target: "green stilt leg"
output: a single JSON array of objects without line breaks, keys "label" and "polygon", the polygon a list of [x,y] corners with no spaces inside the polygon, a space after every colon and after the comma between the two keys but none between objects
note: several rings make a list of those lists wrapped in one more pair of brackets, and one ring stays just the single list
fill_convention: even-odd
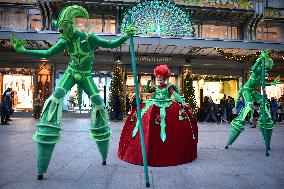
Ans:
[{"label": "green stilt leg", "polygon": [[92,111],[91,118],[92,121],[90,131],[91,129],[91,136],[93,140],[95,140],[102,158],[103,162],[102,164],[105,165],[107,157],[109,145],[109,139],[111,136],[111,130],[108,126],[108,115],[103,105],[100,106],[96,105],[98,106],[93,105],[93,107],[94,107]]},{"label": "green stilt leg", "polygon": [[[265,146],[266,156],[269,156],[268,147],[270,146],[268,146],[270,142],[270,141],[268,142],[267,132],[266,125],[266,114],[265,107],[266,103],[265,96],[265,60],[262,60],[262,106],[261,113],[262,111],[261,119],[263,123],[263,127],[262,131],[264,138],[265,142]],[[271,139],[271,134],[269,138]]]}]

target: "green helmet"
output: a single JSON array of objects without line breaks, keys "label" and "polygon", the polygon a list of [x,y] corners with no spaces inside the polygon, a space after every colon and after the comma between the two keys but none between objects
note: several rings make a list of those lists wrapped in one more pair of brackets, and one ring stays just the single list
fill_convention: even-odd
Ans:
[{"label": "green helmet", "polygon": [[74,18],[78,17],[89,18],[89,15],[86,9],[82,7],[77,5],[72,5],[74,6],[69,6],[63,9],[60,13],[56,22],[55,20],[54,23],[58,28],[62,23],[67,22],[72,23],[70,24],[75,25]]}]

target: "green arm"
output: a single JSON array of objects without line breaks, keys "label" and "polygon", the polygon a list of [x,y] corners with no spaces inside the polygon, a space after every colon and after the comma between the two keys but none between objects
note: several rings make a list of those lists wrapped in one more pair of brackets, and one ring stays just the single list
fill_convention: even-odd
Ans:
[{"label": "green arm", "polygon": [[174,85],[170,85],[170,88],[171,86],[174,90],[174,92],[172,93],[176,101],[183,104],[185,103],[185,100],[183,96],[181,95],[180,94],[178,88]]},{"label": "green arm", "polygon": [[89,40],[90,44],[93,48],[96,47],[111,48],[115,48],[121,46],[129,37],[128,35],[124,35],[114,40],[107,40],[97,36],[98,35],[92,34],[91,33]]},{"label": "green arm", "polygon": [[150,87],[150,81],[151,83],[150,79],[147,83],[146,88],[145,86],[144,92],[146,92],[147,93]]},{"label": "green arm", "polygon": [[277,76],[273,82],[267,82],[266,81],[265,86],[269,86],[274,85],[281,84],[280,78],[280,74],[279,76]]},{"label": "green arm", "polygon": [[261,65],[262,61],[261,62],[262,58],[261,56],[255,61],[257,62],[253,65],[252,70],[253,71],[254,71]]},{"label": "green arm", "polygon": [[66,51],[66,45],[63,39],[60,39],[59,41],[50,48],[46,50],[27,50],[22,53],[25,54],[38,58],[46,58],[60,53],[64,51],[65,49]]}]

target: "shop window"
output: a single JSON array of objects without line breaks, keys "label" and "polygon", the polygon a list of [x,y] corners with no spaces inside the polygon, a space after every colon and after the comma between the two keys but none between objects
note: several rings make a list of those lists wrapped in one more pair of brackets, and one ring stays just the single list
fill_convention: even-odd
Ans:
[{"label": "shop window", "polygon": [[116,24],[115,20],[107,20],[106,18],[104,28],[104,33],[108,33],[115,34],[116,32],[115,33]]},{"label": "shop window", "polygon": [[279,99],[281,96],[282,95],[284,94],[284,84],[275,84],[277,85],[267,86],[266,89],[267,98],[270,99],[273,97],[277,99]]},{"label": "shop window", "polygon": [[42,27],[42,22],[40,12],[40,10],[36,9],[30,9],[29,12],[29,29],[31,30],[40,31]]},{"label": "shop window", "polygon": [[238,39],[238,28],[236,27],[232,27],[232,31],[231,35],[232,33],[231,39]]},{"label": "shop window", "polygon": [[195,24],[194,25],[196,37],[199,37],[199,25]]},{"label": "shop window", "polygon": [[210,38],[227,39],[237,39],[237,27],[232,27],[225,25],[208,25],[204,24],[206,25],[202,25],[202,37],[205,38]]},{"label": "shop window", "polygon": [[87,32],[102,33],[108,33],[115,34],[116,28],[116,24],[115,20],[111,19],[106,19],[104,20],[101,18],[85,19],[87,18],[76,18],[77,28],[78,30]]},{"label": "shop window", "polygon": [[27,30],[27,14],[25,10],[23,9],[18,9],[14,8],[9,10],[2,10],[1,24],[0,26],[2,30]]},{"label": "shop window", "polygon": [[33,76],[29,75],[27,75],[17,74],[13,75],[8,74],[3,76],[3,91],[4,91],[9,88],[12,88],[13,94],[13,98],[12,102],[15,109],[20,110],[32,109],[33,107],[33,95],[34,89],[33,80]]},{"label": "shop window", "polygon": [[278,40],[277,27],[267,27],[261,26],[257,28],[256,38],[257,40],[268,41],[276,41]]},{"label": "shop window", "polygon": [[100,18],[94,18],[90,19],[82,18],[76,18],[75,20],[77,24],[76,28],[81,31],[90,32],[98,33],[102,33],[102,19]]},{"label": "shop window", "polygon": [[141,75],[140,84],[142,86],[146,86],[149,79],[150,81],[151,79],[151,75],[143,75],[142,77]]},{"label": "shop window", "polygon": [[126,85],[129,86],[134,86],[134,76],[132,75],[127,75]]}]

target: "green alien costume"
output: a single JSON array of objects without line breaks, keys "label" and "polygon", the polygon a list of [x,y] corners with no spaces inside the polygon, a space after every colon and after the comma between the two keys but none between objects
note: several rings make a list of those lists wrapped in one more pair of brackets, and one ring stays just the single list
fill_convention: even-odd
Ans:
[{"label": "green alien costume", "polygon": [[61,37],[57,42],[57,43],[47,50],[28,50],[24,48],[25,41],[16,39],[12,34],[13,44],[17,52],[33,56],[39,58],[46,58],[64,51],[65,50],[69,53],[71,60],[66,71],[60,80],[53,93],[45,102],[39,124],[37,124],[37,130],[33,138],[37,143],[37,149],[36,153],[37,159],[38,173],[40,177],[39,180],[43,179],[43,173],[46,172],[56,143],[60,142],[60,122],[62,114],[62,103],[67,92],[77,83],[81,89],[83,89],[92,101],[91,125],[90,127],[92,139],[96,141],[100,153],[104,164],[106,164],[107,155],[108,151],[109,139],[111,136],[111,131],[108,125],[109,123],[108,113],[100,96],[97,88],[92,78],[92,67],[94,60],[94,48],[98,47],[109,48],[116,48],[125,42],[135,31],[130,24],[125,35],[115,40],[111,40],[111,41],[100,38],[93,33],[86,33],[77,30],[74,20],[75,17],[81,17],[88,18],[89,16],[87,11],[82,7],[74,5],[63,9],[59,15],[58,19],[55,23],[58,27]]},{"label": "green alien costume", "polygon": [[[260,57],[256,61],[252,68],[251,74],[248,80],[244,85],[238,92],[236,100],[236,106],[240,97],[243,96],[245,102],[245,106],[240,112],[236,118],[231,122],[231,129],[229,137],[226,148],[233,143],[244,129],[245,127],[245,120],[248,114],[249,116],[251,111],[253,111],[253,103],[256,102],[260,104],[262,109],[263,105],[262,100],[262,95],[256,89],[261,86],[262,70],[262,61],[265,60],[265,67],[269,70],[271,70],[273,66],[273,60],[268,56],[269,50],[266,50],[261,53]],[[260,129],[265,140],[265,133],[264,129],[266,129],[267,135],[267,139],[268,149],[270,149],[270,145],[271,137],[274,126],[271,117],[269,104],[266,100],[265,106],[266,122],[266,128],[264,128],[263,119],[261,115],[258,121],[258,126]],[[275,81],[270,84],[274,84],[279,81]]]}]

